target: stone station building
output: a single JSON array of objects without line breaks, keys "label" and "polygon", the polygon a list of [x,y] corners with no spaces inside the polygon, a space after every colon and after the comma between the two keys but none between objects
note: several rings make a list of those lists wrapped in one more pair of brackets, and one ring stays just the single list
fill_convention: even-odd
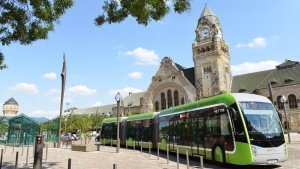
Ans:
[{"label": "stone station building", "polygon": [[[159,69],[153,77],[148,89],[144,92],[136,93],[130,93],[121,103],[121,116],[126,116],[128,112],[143,113],[157,111],[205,98],[222,93],[229,92],[237,93],[235,92],[252,93],[262,95],[272,100],[274,105],[284,116],[283,109],[283,103],[280,102],[280,98],[284,95],[287,99],[286,107],[287,111],[287,116],[290,123],[290,129],[300,131],[299,111],[300,101],[300,65],[298,61],[285,60],[283,63],[270,70],[263,71],[234,76],[231,75],[229,47],[224,38],[221,24],[218,18],[206,4],[199,18],[198,23],[195,29],[195,40],[191,45],[193,54],[191,57],[194,63],[194,67],[187,68],[175,62],[169,57],[164,57],[161,62]],[[107,117],[112,117],[116,116],[116,104],[102,106],[82,109],[68,109],[66,114],[75,113],[98,113]],[[271,99],[269,90],[269,85],[271,83],[273,94]],[[286,120],[283,117],[283,122]]]}]

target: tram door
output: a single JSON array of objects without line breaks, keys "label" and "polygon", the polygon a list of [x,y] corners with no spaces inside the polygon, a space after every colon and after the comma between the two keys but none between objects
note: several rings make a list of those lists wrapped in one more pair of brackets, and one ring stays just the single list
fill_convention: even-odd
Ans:
[{"label": "tram door", "polygon": [[178,117],[177,119],[177,116],[172,116],[174,117],[170,118],[169,125],[169,137],[168,135],[169,141],[169,150],[172,151],[176,151],[177,142],[178,136],[177,121]]},{"label": "tram door", "polygon": [[205,155],[205,146],[204,137],[205,139],[204,130],[204,117],[202,117],[198,114],[200,113],[192,113],[190,119],[191,117],[192,129],[192,146],[193,154],[196,155]]}]

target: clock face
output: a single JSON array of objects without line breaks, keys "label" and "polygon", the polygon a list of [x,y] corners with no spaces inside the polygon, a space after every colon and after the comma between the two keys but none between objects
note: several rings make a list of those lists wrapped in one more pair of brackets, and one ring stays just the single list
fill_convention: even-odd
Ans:
[{"label": "clock face", "polygon": [[208,27],[205,27],[201,29],[200,34],[200,38],[203,39],[204,39],[210,36],[210,31]]}]

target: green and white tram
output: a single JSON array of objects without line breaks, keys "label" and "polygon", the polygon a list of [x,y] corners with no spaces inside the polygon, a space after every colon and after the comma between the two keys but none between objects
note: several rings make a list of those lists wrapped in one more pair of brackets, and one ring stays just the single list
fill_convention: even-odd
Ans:
[{"label": "green and white tram", "polygon": [[161,111],[159,115],[159,135],[158,142],[160,142],[160,149],[166,150],[168,145],[170,151],[176,151],[178,146],[179,152],[185,155],[186,149],[191,156],[202,156],[206,159],[224,163],[240,165],[263,164],[272,164],[287,160],[287,146],[284,137],[283,129],[277,113],[272,104],[267,98],[259,95],[239,93],[227,93],[172,108]]}]

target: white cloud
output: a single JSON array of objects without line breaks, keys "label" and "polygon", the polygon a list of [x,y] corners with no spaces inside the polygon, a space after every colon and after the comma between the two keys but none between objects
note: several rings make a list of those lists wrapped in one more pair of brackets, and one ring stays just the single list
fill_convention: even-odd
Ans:
[{"label": "white cloud", "polygon": [[98,91],[95,89],[91,89],[86,86],[79,85],[77,86],[76,86],[68,88],[68,92],[79,95],[86,95],[84,96],[94,94]]},{"label": "white cloud", "polygon": [[51,79],[53,80],[57,78],[56,73],[49,72],[51,73],[47,73],[43,75],[44,78]]},{"label": "white cloud", "polygon": [[59,110],[55,111],[46,111],[36,110],[34,111],[33,111],[29,113],[26,114],[27,116],[32,117],[42,117],[46,118],[50,120],[54,118],[59,116],[60,112]]},{"label": "white cloud", "polygon": [[238,75],[245,74],[249,73],[262,71],[265,70],[275,69],[275,67],[282,63],[275,61],[269,60],[267,61],[262,61],[257,63],[251,62],[245,62],[241,64],[237,65],[232,65],[231,67],[232,75]]},{"label": "white cloud", "polygon": [[127,88],[119,89],[113,89],[108,92],[109,96],[114,98],[119,91],[122,96],[122,98],[124,98],[128,96],[130,92],[133,93],[143,92],[142,91],[141,89],[138,89],[130,87],[125,87]]},{"label": "white cloud", "polygon": [[266,39],[262,37],[257,37],[259,38],[254,38],[251,42],[247,44],[239,43],[235,46],[238,48],[245,47],[253,48],[258,47],[263,47],[267,45],[267,43]]},{"label": "white cloud", "polygon": [[135,72],[128,74],[129,77],[135,79],[140,79],[141,78],[143,74],[140,72]]},{"label": "white cloud", "polygon": [[156,51],[152,51],[139,47],[131,51],[123,52],[119,52],[119,54],[127,55],[128,56],[132,56],[136,58],[138,60],[134,63],[136,64],[141,65],[158,65],[159,63],[159,56],[154,52]]},{"label": "white cloud", "polygon": [[59,94],[61,93],[61,90],[57,89],[53,89],[49,90],[46,94],[46,95]]},{"label": "white cloud", "polygon": [[91,107],[103,106],[102,105],[102,103],[101,102],[97,102],[91,105]]},{"label": "white cloud", "polygon": [[39,93],[39,91],[38,87],[34,84],[23,83],[25,82],[21,83],[20,83],[14,86],[15,87],[10,87],[7,89],[14,91],[24,93],[31,94],[35,94]]}]

